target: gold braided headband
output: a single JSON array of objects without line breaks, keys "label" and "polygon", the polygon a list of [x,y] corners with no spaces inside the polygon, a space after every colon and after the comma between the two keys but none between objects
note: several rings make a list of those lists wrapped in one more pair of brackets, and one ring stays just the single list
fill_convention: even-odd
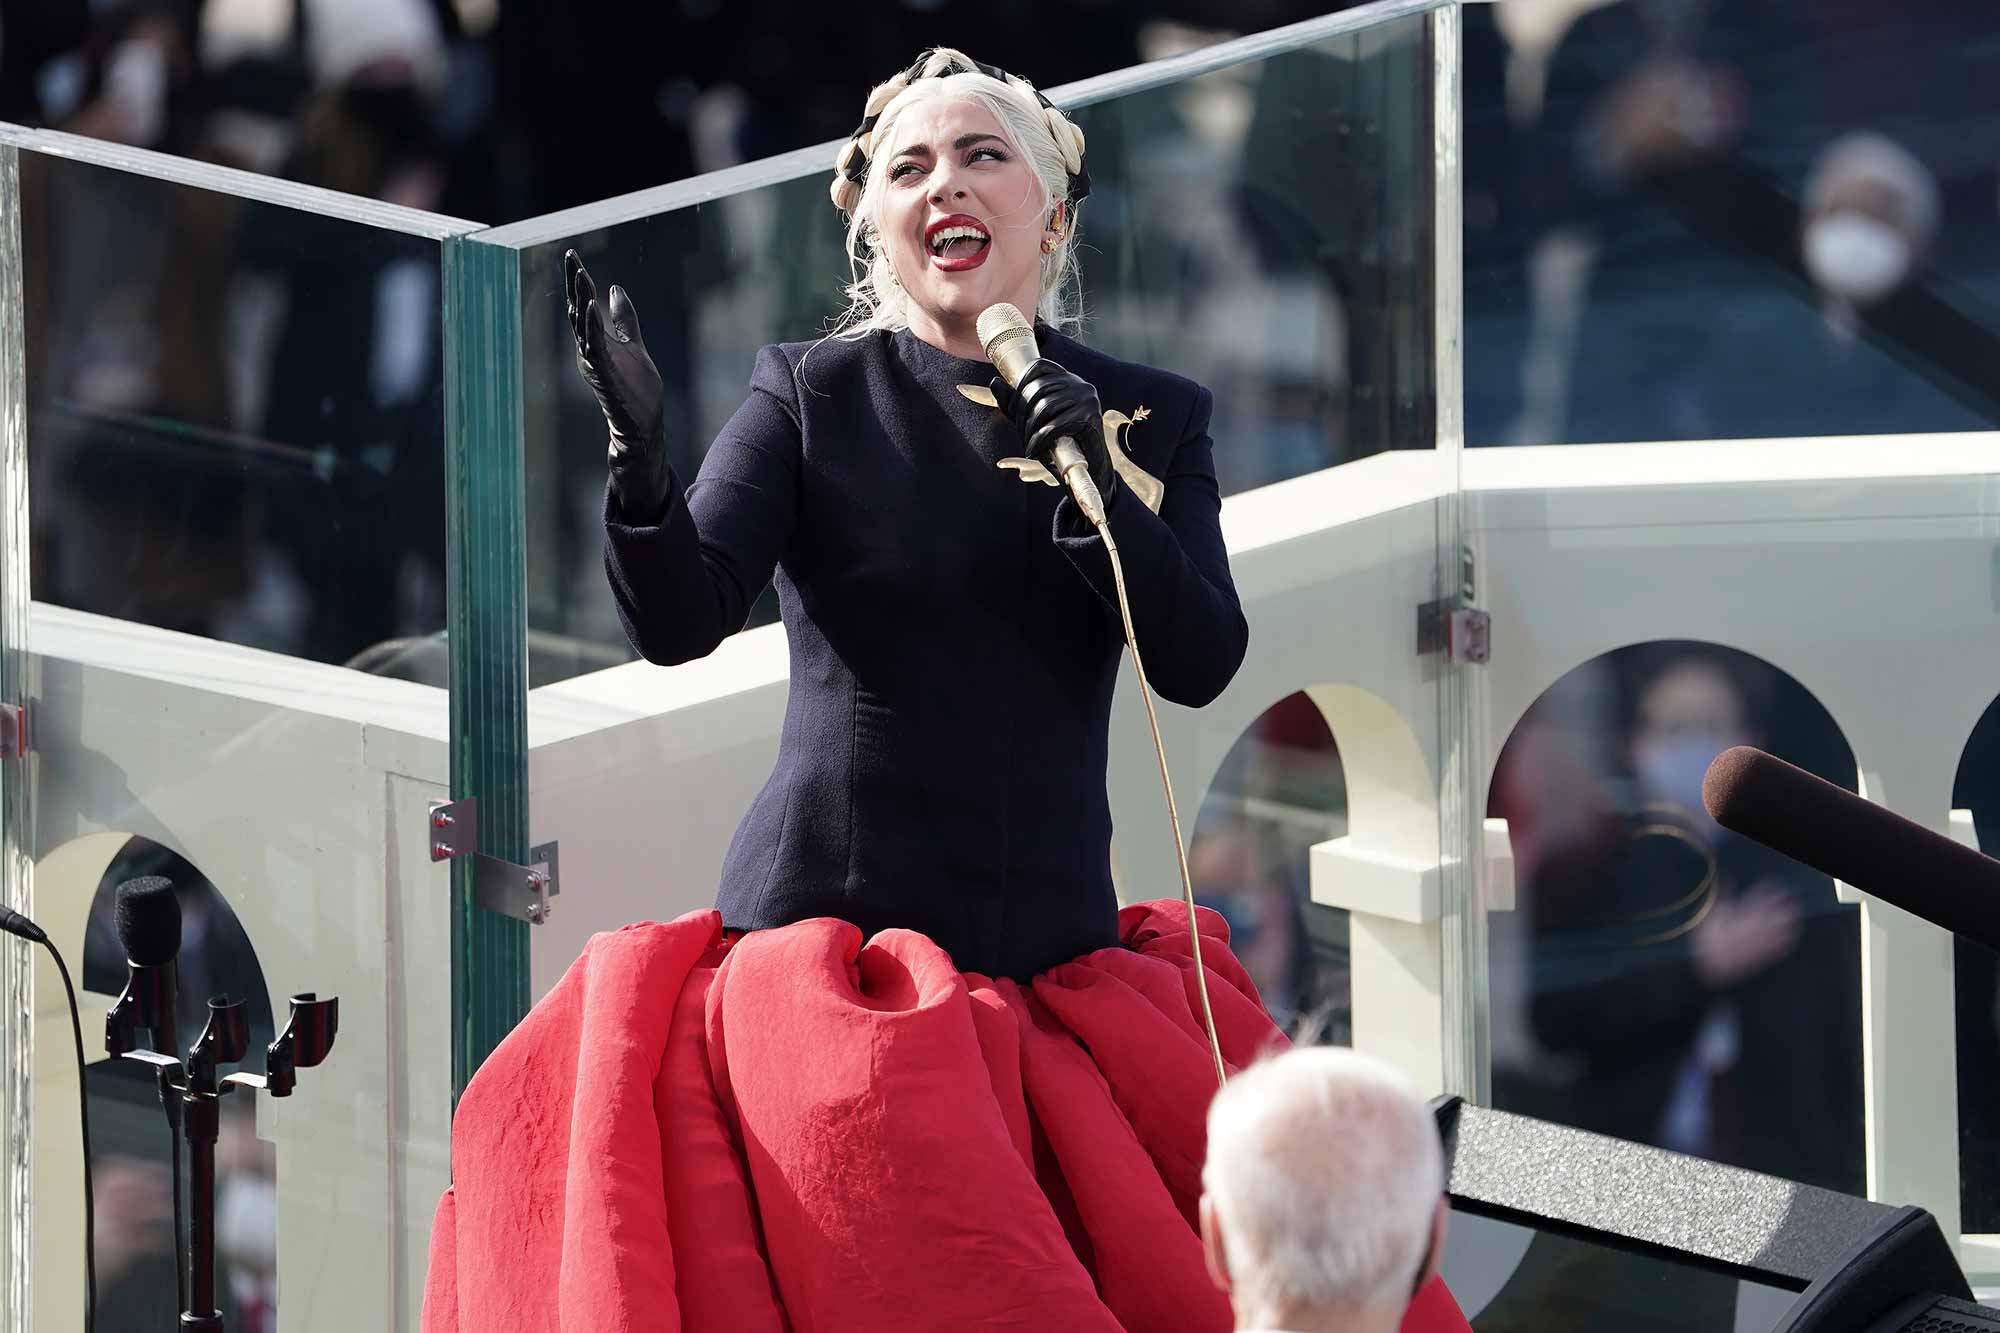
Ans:
[{"label": "gold braided headband", "polygon": [[1028,81],[946,49],[928,52],[909,67],[873,89],[866,102],[864,120],[837,155],[835,174],[829,191],[833,204],[848,214],[859,204],[866,178],[869,156],[874,150],[874,130],[884,109],[917,79],[947,77],[958,73],[978,72],[1010,86],[1035,99],[1043,111],[1046,127],[1062,154],[1069,179],[1065,200],[1073,205],[1087,196],[1090,189],[1083,132]]}]

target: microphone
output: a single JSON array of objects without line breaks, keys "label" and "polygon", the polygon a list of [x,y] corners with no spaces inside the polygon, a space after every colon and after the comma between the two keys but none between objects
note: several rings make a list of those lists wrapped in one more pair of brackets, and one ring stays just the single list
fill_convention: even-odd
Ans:
[{"label": "microphone", "polygon": [[[1010,303],[1000,302],[986,308],[976,320],[976,334],[990,362],[1009,386],[1016,388],[1040,355],[1031,323]],[[1069,436],[1058,439],[1053,451],[1054,472],[1065,481],[1080,510],[1093,524],[1101,527],[1105,521],[1104,502],[1089,474],[1088,464],[1081,450]]]},{"label": "microphone", "polygon": [[1986,947],[2000,950],[2000,862],[1758,749],[1740,745],[1722,753],[1709,765],[1703,787],[1704,805],[1718,824]]},{"label": "microphone", "polygon": [[106,1017],[106,1049],[112,1056],[125,1056],[137,1050],[136,1030],[146,1028],[154,1045],[151,1053],[136,1057],[154,1066],[160,1099],[168,1121],[169,1134],[177,1290],[182,1310],[188,1310],[188,1269],[184,1267],[181,1153],[180,1142],[182,1088],[173,1081],[180,1070],[177,959],[181,935],[181,909],[171,880],[161,876],[143,876],[122,881],[116,889],[115,932],[128,959],[128,981]]},{"label": "microphone", "polygon": [[180,945],[182,911],[171,881],[161,876],[144,876],[123,881],[116,889],[115,931],[128,960],[128,983],[107,1017],[106,1048],[116,1056],[134,1049],[133,1032],[140,1027],[148,1030],[156,1048],[164,1043],[164,1054],[179,1055],[176,958]]}]

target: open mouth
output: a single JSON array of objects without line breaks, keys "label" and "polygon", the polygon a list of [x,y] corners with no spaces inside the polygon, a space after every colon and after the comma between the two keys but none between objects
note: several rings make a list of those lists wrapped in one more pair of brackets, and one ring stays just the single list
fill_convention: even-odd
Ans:
[{"label": "open mouth", "polygon": [[990,250],[992,238],[987,228],[975,218],[964,214],[957,214],[933,222],[925,230],[925,242],[935,267],[948,271],[958,271],[973,268],[984,262]]}]

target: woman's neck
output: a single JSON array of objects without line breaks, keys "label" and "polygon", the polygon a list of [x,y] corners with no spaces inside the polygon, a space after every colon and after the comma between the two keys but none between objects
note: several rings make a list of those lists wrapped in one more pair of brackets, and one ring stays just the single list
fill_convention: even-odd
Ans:
[{"label": "woman's neck", "polygon": [[[982,361],[988,360],[977,333],[977,313],[967,316],[949,316],[922,309],[912,302],[908,313],[910,332],[921,341],[956,357]],[[1032,321],[1036,319],[1036,303],[1032,289],[1016,295],[1012,304]]]},{"label": "woman's neck", "polygon": [[984,361],[988,359],[978,337],[976,319],[942,321],[925,311],[912,311],[909,324],[910,333],[919,340],[950,355],[961,358]]}]

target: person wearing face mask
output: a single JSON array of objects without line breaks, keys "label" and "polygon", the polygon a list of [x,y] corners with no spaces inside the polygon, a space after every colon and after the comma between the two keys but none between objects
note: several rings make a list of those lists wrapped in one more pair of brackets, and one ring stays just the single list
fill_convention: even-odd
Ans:
[{"label": "person wearing face mask", "polygon": [[1643,672],[1635,691],[1626,750],[1632,773],[1631,811],[1605,842],[1547,859],[1534,884],[1535,1030],[1543,1045],[1582,1059],[1570,1117],[1582,1127],[1839,1189],[1861,1187],[1858,950],[1854,909],[1836,904],[1829,881],[1715,825],[1703,808],[1700,789],[1709,763],[1731,745],[1762,743],[1752,722],[1751,693],[1732,660],[1714,652],[1679,649]]},{"label": "person wearing face mask", "polygon": [[1845,136],[1822,152],[1807,183],[1801,246],[1804,267],[1827,299],[1850,310],[1868,307],[1893,294],[1923,258],[1935,234],[1939,204],[1937,186],[1930,172],[1911,154],[1886,136],[1864,132]]},{"label": "person wearing face mask", "polygon": [[[1224,1056],[1238,1067],[1282,1041],[1214,915],[1164,901],[1119,909],[1111,878],[1106,773],[1109,712],[1124,642],[1106,550],[1068,495],[1038,476],[1061,436],[1078,443],[1106,500],[1151,681],[1162,698],[1199,708],[1231,682],[1248,641],[1221,534],[1205,388],[1098,352],[1073,335],[1079,208],[1090,189],[1083,132],[1025,81],[940,48],[874,89],[831,181],[856,275],[839,333],[760,351],[745,401],[686,486],[666,461],[661,390],[631,297],[566,256],[566,290],[579,363],[610,428],[605,564],[631,645],[651,662],[682,663],[714,651],[774,579],[791,656],[786,722],[771,780],[743,818],[723,867],[717,910],[600,937],[470,1081],[456,1113],[452,1179],[433,1232],[424,1328],[627,1327],[641,1308],[684,1330],[906,1329],[1227,1330],[1229,1299],[1208,1280],[1196,1222],[1205,1110],[1217,1083],[1195,995],[1190,925],[1198,926]],[[976,321],[998,301],[1035,315],[1041,360],[1010,390],[984,357]],[[1448,1293],[1428,1282],[1402,1327],[1425,1332],[1466,1327]]]}]

